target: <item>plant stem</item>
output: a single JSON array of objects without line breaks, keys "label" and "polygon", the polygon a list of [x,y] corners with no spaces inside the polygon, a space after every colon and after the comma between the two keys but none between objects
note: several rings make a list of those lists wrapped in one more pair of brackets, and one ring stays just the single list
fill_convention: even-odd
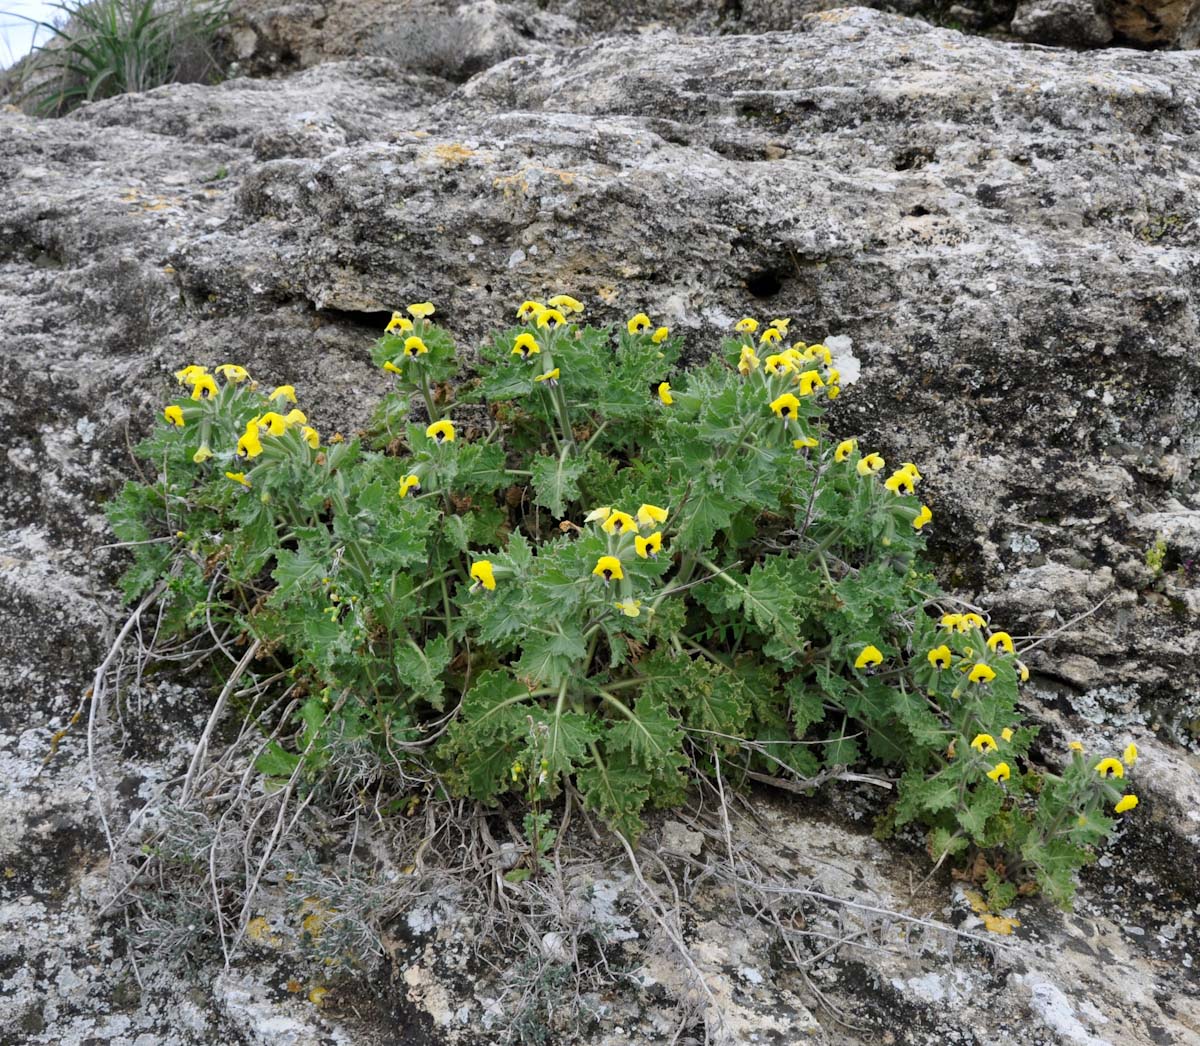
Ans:
[{"label": "plant stem", "polygon": [[573,433],[570,425],[565,396],[560,385],[556,384],[551,392],[562,431],[563,438],[567,445],[574,453],[577,449]]},{"label": "plant stem", "polygon": [[430,388],[428,375],[422,366],[418,376],[418,384],[421,395],[427,410],[430,425],[440,419],[436,410]]}]

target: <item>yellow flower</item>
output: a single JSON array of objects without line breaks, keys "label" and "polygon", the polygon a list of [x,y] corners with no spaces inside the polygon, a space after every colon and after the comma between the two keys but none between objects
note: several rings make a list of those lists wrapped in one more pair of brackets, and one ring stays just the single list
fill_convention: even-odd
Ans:
[{"label": "yellow flower", "polygon": [[548,303],[552,308],[565,310],[571,313],[576,314],[581,313],[584,308],[583,304],[576,299],[566,294],[560,294],[548,299]]},{"label": "yellow flower", "polygon": [[985,775],[997,783],[1009,780],[1011,775],[1010,769],[1007,763],[1001,762]]},{"label": "yellow flower", "polygon": [[832,354],[829,348],[823,344],[818,343],[808,347],[806,351],[811,359],[815,359],[820,358],[827,367],[832,365]]},{"label": "yellow flower", "polygon": [[878,453],[869,453],[858,462],[856,466],[856,470],[860,476],[864,476],[872,475],[882,470],[885,464],[884,460]]},{"label": "yellow flower", "polygon": [[795,365],[791,357],[785,354],[771,354],[766,357],[764,363],[764,370],[775,376],[781,376],[790,373],[795,369]]},{"label": "yellow flower", "polygon": [[1117,759],[1111,757],[1102,760],[1096,765],[1095,769],[1102,778],[1106,778],[1111,775],[1116,778],[1124,778],[1124,767],[1121,762]]},{"label": "yellow flower", "polygon": [[538,327],[544,328],[548,328],[553,320],[555,328],[568,322],[562,312],[556,309],[545,309],[537,315],[536,323]]},{"label": "yellow flower", "polygon": [[635,531],[639,528],[633,517],[623,511],[615,510],[606,517],[601,527],[607,534],[620,533],[626,533],[630,531]]},{"label": "yellow flower", "polygon": [[975,736],[971,743],[971,747],[981,753],[988,751],[994,751],[998,747],[994,739],[990,734],[980,733]]},{"label": "yellow flower", "polygon": [[855,439],[848,439],[840,442],[835,451],[835,461],[840,463],[845,461],[848,456],[855,451],[857,445]]},{"label": "yellow flower", "polygon": [[304,412],[295,407],[284,416],[284,422],[285,426],[290,427],[297,425],[305,425],[308,420]]},{"label": "yellow flower", "polygon": [[983,618],[979,615],[973,612],[962,614],[962,630],[964,632],[973,627],[982,629],[985,623]]},{"label": "yellow flower", "polygon": [[948,613],[943,615],[940,621],[941,626],[954,631],[963,631],[962,624],[963,617],[959,614]]},{"label": "yellow flower", "polygon": [[668,518],[668,510],[662,508],[648,503],[643,503],[639,508],[637,514],[637,521],[640,526],[651,526],[657,524],[665,523]]},{"label": "yellow flower", "polygon": [[987,638],[987,647],[995,652],[998,648],[1009,654],[1013,653],[1014,647],[1011,637],[1006,631],[997,631]]},{"label": "yellow flower", "polygon": [[518,761],[513,763],[510,772],[512,781],[516,782],[524,772],[524,766]]},{"label": "yellow flower", "polygon": [[930,664],[936,669],[941,670],[949,667],[952,659],[952,653],[950,648],[944,644],[933,649],[928,653],[927,658]]},{"label": "yellow flower", "polygon": [[889,491],[898,495],[902,494],[907,495],[913,494],[914,489],[911,477],[907,472],[901,469],[895,472],[885,480],[884,487]]},{"label": "yellow flower", "polygon": [[560,377],[560,368],[557,367],[549,371],[535,377],[534,381],[539,383],[544,382],[556,383]]},{"label": "yellow flower", "polygon": [[658,385],[657,393],[660,400],[664,405],[670,405],[674,402],[670,391],[671,387],[668,382],[663,382]]},{"label": "yellow flower", "polygon": [[1138,750],[1135,744],[1131,742],[1126,748],[1121,756],[1124,763],[1131,767],[1135,764],[1138,757]]},{"label": "yellow flower", "polygon": [[257,419],[257,423],[260,428],[267,427],[270,435],[275,436],[282,435],[286,430],[288,426],[287,419],[275,411],[271,411],[264,414]]},{"label": "yellow flower", "polygon": [[669,337],[669,328],[665,326],[659,326],[651,336],[651,342],[654,344],[659,345]]},{"label": "yellow flower", "polygon": [[540,353],[540,348],[534,336],[527,331],[519,334],[515,340],[511,354],[520,356],[524,359],[528,359],[532,355]]},{"label": "yellow flower", "polygon": [[747,333],[754,333],[758,328],[758,323],[755,319],[748,317],[744,317],[735,324],[735,329],[740,332]]},{"label": "yellow flower", "polygon": [[827,379],[830,384],[837,384],[840,380],[840,371],[835,368],[830,368],[827,375]]},{"label": "yellow flower", "polygon": [[883,654],[873,645],[867,645],[858,656],[853,664],[856,669],[861,669],[875,667],[881,664],[883,660]]},{"label": "yellow flower", "polygon": [[261,444],[257,418],[248,421],[243,436],[239,439],[237,450],[239,456],[244,456],[251,459],[261,454],[263,449]]},{"label": "yellow flower", "polygon": [[774,328],[782,334],[786,334],[790,323],[790,318],[777,318],[770,321],[770,326]]},{"label": "yellow flower", "polygon": [[808,370],[799,374],[796,380],[800,387],[800,392],[801,396],[810,396],[815,388],[824,387],[824,383],[818,371],[814,370]]},{"label": "yellow flower", "polygon": [[747,345],[742,347],[737,370],[744,376],[757,369],[759,365],[759,359],[754,352],[751,346]]},{"label": "yellow flower", "polygon": [[647,315],[643,313],[638,313],[628,320],[627,325],[627,330],[630,335],[635,335],[644,330],[651,329],[652,323]]},{"label": "yellow flower", "polygon": [[440,444],[444,442],[453,442],[456,437],[455,429],[452,423],[448,420],[444,419],[428,425],[425,435]]},{"label": "yellow flower", "polygon": [[1137,806],[1139,801],[1136,795],[1132,794],[1127,794],[1114,806],[1114,811],[1120,815],[1131,810]]},{"label": "yellow flower", "polygon": [[294,386],[290,385],[282,385],[273,390],[268,398],[271,400],[282,397],[292,404],[297,404],[297,399]]},{"label": "yellow flower", "polygon": [[420,491],[421,487],[419,476],[415,474],[409,474],[400,481],[399,488],[399,497],[404,498],[408,495],[410,491]]},{"label": "yellow flower", "polygon": [[1023,683],[1028,681],[1030,674],[1028,667],[1024,663],[1019,660],[1015,661],[1015,667],[1017,668],[1019,680]]},{"label": "yellow flower", "polygon": [[240,484],[247,488],[251,487],[250,481],[248,481],[244,472],[232,472],[228,471],[224,473],[227,478]]},{"label": "yellow flower", "polygon": [[793,447],[797,450],[816,448],[819,444],[816,438],[809,436],[793,439]]},{"label": "yellow flower", "polygon": [[1005,727],[1001,732],[1001,737],[1003,741],[1010,742],[1014,735],[1014,731],[1010,728]]},{"label": "yellow flower", "polygon": [[301,426],[301,435],[304,441],[313,449],[318,449],[320,442],[319,434],[316,429],[308,425]]},{"label": "yellow flower", "polygon": [[207,444],[202,444],[194,454],[192,459],[194,463],[200,464],[212,457],[213,453]]},{"label": "yellow flower", "polygon": [[487,560],[479,560],[470,567],[470,577],[489,591],[495,590],[496,584],[492,563]]},{"label": "yellow flower", "polygon": [[926,525],[932,521],[933,515],[928,506],[922,505],[918,514],[913,520],[912,524],[915,530],[919,531]]},{"label": "yellow flower", "polygon": [[177,381],[181,384],[193,384],[196,379],[207,373],[207,368],[201,365],[189,365],[174,373],[174,375]]},{"label": "yellow flower", "polygon": [[774,344],[782,341],[782,335],[780,331],[773,326],[764,330],[759,339],[760,344]]},{"label": "yellow flower", "polygon": [[413,330],[413,325],[411,320],[404,316],[399,311],[394,311],[388,324],[385,329],[385,333],[390,334],[398,330],[402,332],[407,332]]},{"label": "yellow flower", "polygon": [[1068,748],[1072,751],[1081,753],[1085,750],[1083,745],[1079,740],[1075,740],[1068,743]]},{"label": "yellow flower", "polygon": [[164,416],[167,421],[179,427],[183,427],[185,423],[181,407],[177,405],[170,405],[164,409]]},{"label": "yellow flower", "polygon": [[983,663],[976,663],[970,672],[968,678],[971,683],[980,684],[986,684],[991,682],[995,679],[996,675],[995,671],[989,666]]},{"label": "yellow flower", "polygon": [[911,462],[903,462],[900,467],[902,471],[907,472],[913,480],[914,484],[922,479],[922,475],[915,464]]},{"label": "yellow flower", "polygon": [[230,364],[223,364],[216,367],[215,371],[229,381],[236,383],[246,380],[249,376],[248,371],[242,366]]},{"label": "yellow flower", "polygon": [[414,358],[428,353],[428,349],[422,338],[415,336],[408,337],[404,344],[404,352],[407,357]]},{"label": "yellow flower", "polygon": [[435,307],[430,301],[420,303],[410,304],[407,308],[408,313],[415,318],[419,319],[423,319],[427,318],[435,313]]},{"label": "yellow flower", "polygon": [[193,387],[191,397],[194,400],[200,400],[203,393],[207,392],[209,398],[215,397],[218,391],[215,383],[211,376],[206,374],[195,376],[195,378],[192,382]]},{"label": "yellow flower", "polygon": [[791,393],[784,393],[770,403],[770,410],[785,421],[796,417],[800,401]]},{"label": "yellow flower", "polygon": [[613,511],[610,507],[599,507],[589,512],[585,517],[585,523],[588,523],[606,520]]},{"label": "yellow flower", "polygon": [[386,372],[392,373],[398,375],[402,375],[402,370],[391,361],[389,360],[384,363],[382,369]]},{"label": "yellow flower", "polygon": [[655,557],[661,549],[662,541],[662,532],[656,531],[647,538],[643,538],[639,535],[635,537],[635,549],[637,554],[640,558]]},{"label": "yellow flower", "polygon": [[592,572],[593,575],[602,577],[607,585],[612,580],[622,580],[624,576],[620,560],[614,556],[608,555],[599,558],[595,567]]},{"label": "yellow flower", "polygon": [[632,618],[636,618],[640,616],[641,600],[628,599],[623,601],[615,602],[613,607],[626,616]]},{"label": "yellow flower", "polygon": [[526,300],[518,307],[517,314],[518,319],[525,320],[531,317],[535,317],[545,310],[545,306],[539,302],[531,300]]}]

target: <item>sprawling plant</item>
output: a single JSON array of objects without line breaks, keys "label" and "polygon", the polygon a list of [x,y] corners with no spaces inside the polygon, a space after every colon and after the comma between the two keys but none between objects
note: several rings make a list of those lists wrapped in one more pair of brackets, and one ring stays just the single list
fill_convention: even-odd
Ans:
[{"label": "sprawling plant", "polygon": [[315,779],[337,745],[353,742],[382,774],[418,759],[437,768],[447,790],[488,803],[528,803],[532,873],[551,833],[549,810],[566,787],[620,833],[636,836],[646,806],[680,803],[692,774],[811,780],[826,770],[868,762],[894,769],[899,791],[889,822],[926,825],[933,857],[985,854],[995,897],[1028,883],[1067,903],[1075,872],[1121,814],[1138,802],[1120,787],[1133,747],[1119,760],[1072,751],[1060,776],[1025,760],[1037,729],[1020,724],[1017,685],[1028,676],[1009,635],[941,592],[919,557],[932,513],[915,495],[922,475],[913,462],[888,471],[879,453],[828,439],[821,418],[839,391],[839,373],[826,345],[789,344],[788,321],[741,320],[710,363],[678,370],[679,339],[639,314],[618,330],[584,326],[578,301],[561,296],[520,306],[517,324],[484,342],[475,378],[462,375],[454,341],[425,302],[395,314],[372,354],[390,380],[369,439],[320,439],[288,385],[266,392],[239,365],[187,366],[176,375],[186,389],[140,452],[160,470],[154,484],[130,483],[109,509],[113,525],[135,554],[124,588],[132,600],[166,579],[161,632],[185,633],[205,621],[256,641],[269,670],[304,698],[282,737],[266,746],[256,765],[267,778]]}]

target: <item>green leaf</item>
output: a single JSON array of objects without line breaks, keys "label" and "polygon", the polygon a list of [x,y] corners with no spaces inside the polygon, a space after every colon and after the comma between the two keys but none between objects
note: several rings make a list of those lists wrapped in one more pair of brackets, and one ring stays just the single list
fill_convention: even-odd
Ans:
[{"label": "green leaf", "polygon": [[532,483],[535,493],[535,503],[549,509],[557,518],[564,515],[567,504],[576,500],[579,495],[578,481],[586,469],[586,463],[578,458],[539,456],[532,461]]},{"label": "green leaf", "polygon": [[789,702],[789,708],[794,734],[802,738],[811,726],[822,721],[825,716],[824,698],[820,691],[807,686],[800,678],[793,678],[786,686]]},{"label": "green leaf", "polygon": [[639,836],[643,828],[643,823],[639,815],[649,797],[651,778],[649,773],[631,763],[626,755],[617,753],[579,770],[576,779],[585,807],[597,812],[613,830],[623,835],[632,842]]},{"label": "green leaf", "polygon": [[557,794],[559,781],[571,775],[579,765],[586,761],[590,744],[598,738],[600,731],[591,716],[569,711],[559,713],[549,712],[535,716],[535,722],[540,724],[544,731],[540,755],[546,762],[547,782],[550,796]]},{"label": "green leaf", "polygon": [[275,741],[271,741],[262,752],[255,761],[255,767],[259,772],[272,777],[289,778],[302,759],[299,755],[287,751]]},{"label": "green leaf", "polygon": [[395,648],[393,661],[398,679],[411,690],[411,697],[415,700],[428,701],[438,712],[444,709],[443,683],[441,677],[449,663],[451,652],[449,640],[444,636],[438,636],[428,641],[422,646],[411,640],[398,642]]},{"label": "green leaf", "polygon": [[683,733],[678,722],[662,700],[648,695],[641,695],[630,713],[615,721],[606,734],[609,749],[619,749],[627,752],[632,763],[652,771],[677,770],[686,765],[687,761],[682,751]]},{"label": "green leaf", "polygon": [[312,549],[303,543],[297,551],[282,549],[277,553],[277,566],[273,573],[277,587],[272,600],[278,604],[294,597],[306,597],[314,589],[320,589],[321,578],[329,574],[329,562],[325,550]]},{"label": "green leaf", "polygon": [[966,832],[978,843],[984,842],[987,822],[990,817],[1000,811],[1003,801],[1003,791],[989,782],[989,786],[979,788],[967,793],[967,806],[959,808],[956,812],[957,821]]},{"label": "green leaf", "polygon": [[566,678],[578,673],[587,654],[587,647],[578,625],[574,623],[567,623],[551,634],[540,632],[528,635],[522,644],[522,655],[512,669],[519,677],[537,685],[556,687]]}]

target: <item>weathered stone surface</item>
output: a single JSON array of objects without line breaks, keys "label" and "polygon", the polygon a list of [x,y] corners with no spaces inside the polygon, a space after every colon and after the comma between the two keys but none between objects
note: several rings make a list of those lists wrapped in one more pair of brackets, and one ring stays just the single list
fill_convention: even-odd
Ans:
[{"label": "weathered stone surface", "polygon": [[[127,449],[149,426],[181,361],[243,361],[264,381],[293,381],[322,431],[361,425],[380,390],[365,349],[393,305],[430,296],[466,340],[483,334],[530,292],[571,291],[602,321],[643,309],[687,334],[692,356],[704,356],[740,314],[792,315],[798,337],[828,339],[844,362],[847,388],[830,417],[836,429],[922,467],[935,517],[935,557],[946,580],[993,610],[1013,634],[1043,635],[1091,612],[1034,651],[1048,758],[1074,735],[1093,746],[1126,730],[1147,753],[1142,828],[1086,877],[1079,924],[1039,907],[1025,914],[1016,963],[997,974],[984,956],[958,979],[927,956],[862,955],[834,970],[826,987],[837,1004],[888,1017],[917,1043],[1010,1035],[1034,1018],[1043,1040],[1184,1041],[1194,1027],[1195,883],[1177,870],[1196,860],[1194,723],[1200,720],[1195,464],[1200,451],[1197,230],[1200,226],[1200,69],[1191,55],[1108,51],[1080,55],[1002,44],[860,9],[796,17],[786,33],[692,37],[661,30],[564,49],[573,37],[546,32],[525,55],[492,65],[516,39],[485,53],[489,68],[450,94],[447,82],[373,58],[336,61],[315,41],[308,71],[274,81],[233,80],[214,88],[175,87],[101,103],[55,123],[0,112],[0,183],[10,204],[0,216],[0,443],[9,466],[0,489],[0,803],[5,930],[0,987],[30,1040],[280,1041],[331,1036],[314,1007],[281,991],[287,962],[241,968],[199,994],[157,969],[139,1003],[117,990],[131,978],[114,929],[92,926],[106,852],[89,805],[90,776],[79,722],[38,777],[53,736],[80,708],[115,607],[100,501],[137,468]],[[765,1023],[785,988],[838,1042],[855,1041],[773,963],[763,942],[716,900],[704,916],[732,945],[705,960],[726,991]],[[872,896],[897,905],[929,869],[849,831],[801,820],[795,847],[853,894],[856,867],[869,869]],[[179,769],[205,715],[204,695],[171,691],[127,720],[179,738],[178,749],[132,749],[129,792],[144,799]],[[310,27],[348,13],[298,7],[274,14]],[[412,994],[454,1002],[456,987],[420,992],[440,973],[411,976]],[[173,1030],[162,1023],[170,999],[195,1005]],[[928,913],[949,903],[946,882],[927,888]],[[583,28],[595,7],[557,8]],[[1146,559],[1160,536],[1167,550],[1157,570]],[[451,1026],[466,996],[438,1014]],[[868,1010],[882,991],[890,1010]]]},{"label": "weathered stone surface", "polygon": [[1069,46],[1103,46],[1113,39],[1113,27],[1106,13],[1091,0],[1024,0],[1018,5],[1011,23],[1012,32],[1025,39],[1042,43]]}]

